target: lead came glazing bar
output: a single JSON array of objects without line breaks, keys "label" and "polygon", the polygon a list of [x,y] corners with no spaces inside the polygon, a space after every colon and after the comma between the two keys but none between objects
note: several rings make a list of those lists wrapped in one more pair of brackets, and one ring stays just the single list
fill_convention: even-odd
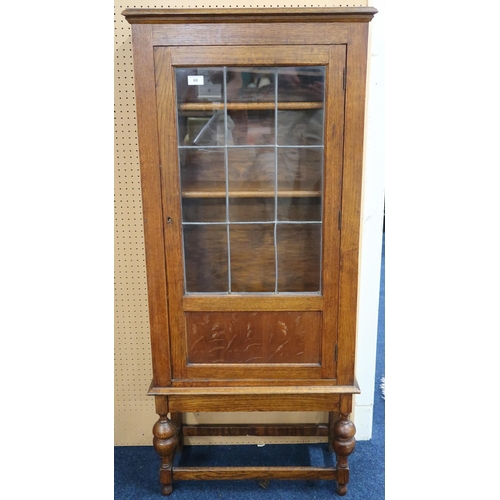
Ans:
[{"label": "lead came glazing bar", "polygon": [[229,177],[228,170],[229,172],[228,163],[228,126],[227,103],[227,67],[223,67],[223,72],[222,87],[224,103],[224,147],[225,169],[226,209],[226,219],[227,241],[228,267],[228,293],[231,294],[231,254],[229,216]]},{"label": "lead came glazing bar", "polygon": [[[179,149],[192,149],[196,150],[205,149],[219,149],[222,147],[219,145],[210,145],[196,146],[184,145],[179,147]],[[250,147],[257,149],[258,148],[268,148],[273,147],[282,148],[286,148],[290,147],[285,145],[285,146],[277,144],[276,145],[272,144],[255,144]],[[322,149],[324,145],[316,145],[298,145],[293,148],[308,148],[306,149],[315,148]],[[249,148],[249,145],[240,145],[232,144],[228,146],[233,149],[242,148]]]},{"label": "lead came glazing bar", "polygon": [[277,234],[278,208],[278,152],[277,148],[278,138],[278,70],[277,66],[274,70],[275,78],[274,92],[275,96],[275,131],[275,179],[275,204],[274,227],[274,237],[275,259],[275,293],[278,294],[278,257]]},{"label": "lead came glazing bar", "polygon": [[[279,225],[308,224],[321,224],[321,221],[287,221],[285,222],[279,221],[275,224],[275,221],[234,221],[229,223],[229,225],[247,225],[256,224],[263,225],[267,224]],[[221,222],[182,222],[183,226],[194,225],[200,226],[209,225],[221,225]]]}]

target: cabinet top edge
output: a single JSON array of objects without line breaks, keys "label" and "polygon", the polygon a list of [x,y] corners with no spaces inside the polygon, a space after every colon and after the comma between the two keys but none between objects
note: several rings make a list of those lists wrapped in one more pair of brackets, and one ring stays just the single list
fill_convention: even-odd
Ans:
[{"label": "cabinet top edge", "polygon": [[268,22],[369,22],[379,10],[373,7],[336,7],[314,8],[234,8],[224,9],[220,8],[208,9],[166,9],[131,8],[125,9],[122,13],[130,24],[144,23],[143,24],[209,23]]}]

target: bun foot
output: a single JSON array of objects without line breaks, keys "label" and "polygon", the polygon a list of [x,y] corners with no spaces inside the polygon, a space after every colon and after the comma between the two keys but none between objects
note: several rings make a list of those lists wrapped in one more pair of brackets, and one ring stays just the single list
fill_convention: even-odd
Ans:
[{"label": "bun foot", "polygon": [[343,484],[339,485],[337,485],[336,489],[336,493],[341,496],[342,496],[346,495],[347,491],[347,485]]},{"label": "bun foot", "polygon": [[161,493],[164,495],[169,495],[172,493],[173,489],[172,485],[162,485]]}]

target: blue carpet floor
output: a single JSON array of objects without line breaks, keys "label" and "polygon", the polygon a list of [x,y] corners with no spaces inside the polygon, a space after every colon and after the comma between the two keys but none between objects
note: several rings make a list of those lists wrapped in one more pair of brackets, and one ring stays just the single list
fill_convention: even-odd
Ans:
[{"label": "blue carpet floor", "polygon": [[[305,498],[313,500],[340,498],[334,492],[336,483],[329,481],[286,481],[272,480],[266,490],[259,486],[257,480],[239,481],[181,481],[174,483],[174,492],[168,497],[161,496],[158,474],[160,460],[152,446],[142,447],[115,447],[115,500],[149,500],[167,498],[182,500],[228,499],[247,500],[267,499],[280,500],[301,500]],[[385,498],[385,405],[379,385],[385,369],[385,247],[382,251],[379,324],[378,330],[373,429],[372,439],[368,441],[357,441],[355,450],[349,458],[350,478],[346,500],[381,500]],[[211,465],[215,466],[246,465],[298,465],[329,466],[334,463],[325,443],[305,445],[227,446],[207,446],[185,447],[179,465]]]}]

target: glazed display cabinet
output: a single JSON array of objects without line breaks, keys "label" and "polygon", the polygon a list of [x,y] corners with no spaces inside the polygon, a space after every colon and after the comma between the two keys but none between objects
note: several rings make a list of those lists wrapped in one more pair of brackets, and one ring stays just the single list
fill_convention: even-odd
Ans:
[{"label": "glazed display cabinet", "polygon": [[[163,494],[169,494],[177,480],[210,479],[328,479],[337,482],[337,493],[346,494],[349,477],[348,457],[355,447],[355,428],[350,419],[353,395],[360,392],[355,377],[355,345],[368,27],[376,9],[368,7],[346,8],[173,10],[169,9],[126,9],[123,14],[132,25],[132,33],[153,371],[149,394],[155,397],[158,420],[153,429],[155,449],[161,457],[160,478]],[[336,458],[334,467],[174,467],[173,457],[186,435],[326,436]],[[237,412],[241,411],[327,411],[331,417],[328,425],[184,425],[183,412]]]}]

